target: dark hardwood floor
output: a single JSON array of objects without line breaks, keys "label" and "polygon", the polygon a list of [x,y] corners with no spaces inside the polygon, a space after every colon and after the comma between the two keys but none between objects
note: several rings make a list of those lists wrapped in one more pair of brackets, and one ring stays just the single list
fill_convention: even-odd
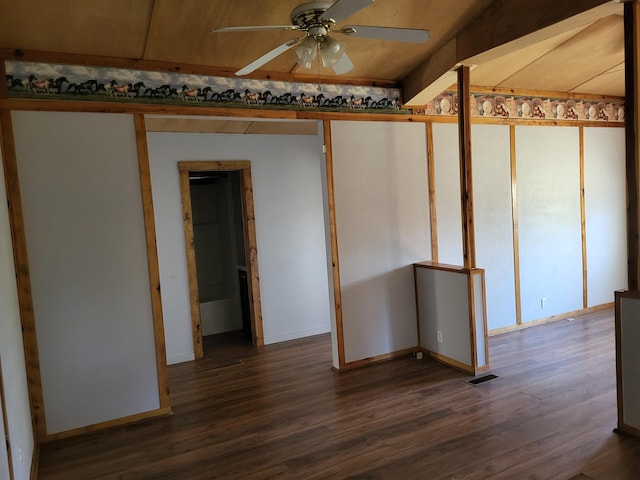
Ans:
[{"label": "dark hardwood floor", "polygon": [[324,335],[259,348],[236,344],[215,349],[203,360],[169,367],[174,416],[45,445],[42,449],[39,478],[44,479],[284,479],[348,478],[373,479],[562,479],[628,480],[640,478],[640,441],[613,433],[616,421],[615,363],[612,310],[490,338],[491,363],[496,379],[474,386],[466,382],[470,377],[427,359],[403,358],[339,374],[330,369],[330,336]]}]

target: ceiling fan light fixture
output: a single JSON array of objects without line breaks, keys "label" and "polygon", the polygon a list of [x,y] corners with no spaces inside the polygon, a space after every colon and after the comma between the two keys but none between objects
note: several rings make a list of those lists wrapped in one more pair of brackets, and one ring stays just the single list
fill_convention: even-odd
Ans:
[{"label": "ceiling fan light fixture", "polygon": [[303,67],[308,69],[312,67],[311,66],[317,55],[317,43],[315,39],[311,36],[307,36],[300,44],[295,50],[297,58],[297,62]]},{"label": "ceiling fan light fixture", "polygon": [[334,38],[327,36],[320,42],[319,47],[321,59],[324,67],[331,67],[341,60],[345,52],[345,44],[334,39]]}]

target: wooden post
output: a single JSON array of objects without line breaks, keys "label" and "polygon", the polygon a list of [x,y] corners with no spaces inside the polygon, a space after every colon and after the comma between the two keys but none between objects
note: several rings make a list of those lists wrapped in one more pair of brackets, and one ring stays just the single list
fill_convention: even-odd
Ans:
[{"label": "wooden post", "polygon": [[638,156],[639,152],[638,137],[636,130],[638,123],[639,106],[638,101],[638,83],[640,79],[638,73],[639,38],[638,31],[640,20],[639,6],[637,1],[624,3],[625,64],[625,93],[626,97],[625,106],[626,110],[625,123],[626,169],[627,201],[627,237],[628,259],[628,290],[633,291],[638,291],[638,229],[639,225],[638,208]]},{"label": "wooden post", "polygon": [[471,133],[470,114],[470,80],[469,67],[461,65],[458,69],[458,99],[459,104],[458,113],[460,168],[460,183],[461,205],[463,260],[465,268],[476,268],[474,219],[472,183]]}]

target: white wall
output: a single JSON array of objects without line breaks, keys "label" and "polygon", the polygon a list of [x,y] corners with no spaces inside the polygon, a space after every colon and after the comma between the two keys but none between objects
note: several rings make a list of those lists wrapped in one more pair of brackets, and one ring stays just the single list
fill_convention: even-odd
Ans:
[{"label": "white wall", "polygon": [[585,211],[587,254],[588,307],[615,301],[613,291],[627,288],[626,202],[625,165],[625,149],[624,128],[584,128],[584,153]]},{"label": "white wall", "polygon": [[436,195],[436,212],[438,247],[438,262],[447,264],[463,265],[460,181],[460,165],[458,139],[458,124],[442,124],[433,124],[433,136],[434,176]]},{"label": "white wall", "polygon": [[[6,201],[4,171],[0,152],[0,195],[3,205],[0,210],[0,356],[5,395],[5,404],[7,415],[9,437],[12,449],[12,462],[15,480],[24,480],[29,479],[34,442],[29,403],[18,300],[17,294],[10,227]],[[0,467],[0,478],[8,478],[8,472]],[[20,463],[19,452],[20,448],[23,453],[23,459]],[[6,455],[6,451],[3,446],[0,453]]]},{"label": "white wall", "polygon": [[[518,194],[518,206],[522,319],[525,322],[582,308],[582,246],[581,233],[579,132],[577,127],[546,127],[520,126],[516,129],[516,155]],[[547,298],[547,307],[542,309],[541,298]]]},{"label": "white wall", "polygon": [[430,244],[425,129],[423,124],[372,122],[352,122],[336,121],[331,123],[334,170],[336,221],[339,253],[345,361],[349,362],[417,346],[417,329],[414,282],[412,263],[430,259]]},{"label": "white wall", "polygon": [[302,136],[148,133],[148,139],[154,200],[168,362],[173,363],[193,359],[193,350],[180,191],[177,162],[183,160],[251,160],[255,211],[264,335],[265,343],[273,343],[330,331],[329,295],[321,171],[323,162],[321,137],[317,136]]},{"label": "white wall", "polygon": [[472,151],[476,254],[477,267],[485,269],[486,298],[487,318],[489,330],[514,324],[516,320],[513,242],[510,157],[510,139],[508,126],[494,125],[472,125]]},{"label": "white wall", "polygon": [[28,251],[47,429],[50,434],[157,409],[159,402],[146,246],[133,117],[128,115],[40,112],[13,112],[15,138]]}]

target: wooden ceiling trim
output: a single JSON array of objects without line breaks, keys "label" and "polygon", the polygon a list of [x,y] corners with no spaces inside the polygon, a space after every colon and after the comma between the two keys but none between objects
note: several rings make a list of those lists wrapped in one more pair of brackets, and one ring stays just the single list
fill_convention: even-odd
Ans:
[{"label": "wooden ceiling trim", "polygon": [[431,89],[425,94],[426,89],[461,63],[480,64],[516,51],[567,31],[595,21],[610,14],[620,11],[619,5],[609,3],[609,0],[584,0],[580,2],[558,2],[554,0],[541,0],[534,2],[527,0],[497,0],[489,6],[479,18],[473,20],[453,37],[445,46],[446,52],[437,52],[415,68],[403,81],[403,88],[406,104],[411,105],[424,104],[433,97]]}]

